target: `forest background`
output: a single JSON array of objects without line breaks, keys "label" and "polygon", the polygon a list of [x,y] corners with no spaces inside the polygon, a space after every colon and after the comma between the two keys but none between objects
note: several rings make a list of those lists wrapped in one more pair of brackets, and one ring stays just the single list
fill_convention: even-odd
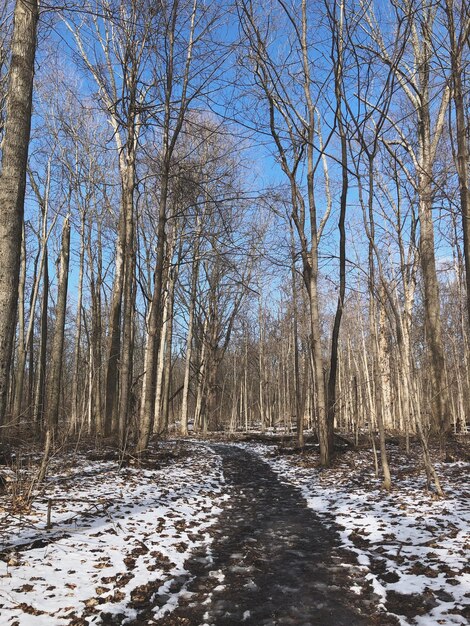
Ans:
[{"label": "forest background", "polygon": [[384,438],[389,430],[419,437],[426,461],[429,436],[437,436],[443,449],[451,433],[466,432],[470,392],[469,345],[470,260],[468,218],[470,4],[465,0],[326,0],[319,2],[272,0],[205,3],[198,0],[98,0],[60,4],[5,0],[0,9],[0,93],[2,166],[0,184],[2,267],[0,271],[0,414],[2,435],[38,436],[45,444],[44,473],[51,450],[66,437],[79,435],[114,440],[139,454],[148,449],[150,438],[168,433],[278,429],[295,430],[301,447],[305,427],[317,433],[322,465],[330,464],[336,432],[378,431],[385,486],[391,486]]}]

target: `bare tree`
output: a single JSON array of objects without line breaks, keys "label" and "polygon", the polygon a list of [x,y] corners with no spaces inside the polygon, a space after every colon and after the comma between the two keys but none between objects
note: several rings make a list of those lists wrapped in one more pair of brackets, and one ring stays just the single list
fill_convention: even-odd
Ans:
[{"label": "bare tree", "polygon": [[465,267],[467,304],[467,315],[470,316],[470,200],[469,177],[469,165],[470,156],[466,131],[465,106],[463,82],[466,68],[464,64],[464,49],[469,40],[470,34],[470,6],[467,0],[461,0],[457,2],[453,0],[446,0],[447,31],[449,36],[450,45],[452,97],[455,111],[455,133],[457,142],[456,163],[459,185]]},{"label": "bare tree", "polygon": [[[165,30],[168,43],[160,65],[155,71],[163,86],[161,100],[163,112],[161,145],[158,158],[159,166],[159,193],[156,258],[150,307],[147,318],[147,332],[139,432],[136,450],[139,454],[147,448],[154,421],[157,377],[156,367],[163,326],[163,308],[165,253],[167,235],[168,208],[171,190],[172,166],[179,138],[191,106],[195,106],[197,101],[202,98],[220,71],[224,56],[213,58],[211,35],[219,20],[218,11],[209,11],[196,0],[183,4],[176,1],[169,2],[164,16]],[[179,28],[182,21],[188,26],[184,29]]]},{"label": "bare tree", "polygon": [[0,252],[2,259],[0,270],[0,422],[5,420],[8,387],[16,320],[23,220],[27,161],[31,123],[32,96],[38,13],[38,0],[17,0],[15,8],[7,98],[0,179],[0,205],[2,212],[0,223]]},{"label": "bare tree", "polygon": [[[316,137],[319,132],[318,111],[316,100],[319,96],[317,86],[312,74],[310,34],[312,30],[307,2],[303,0],[299,11],[281,1],[277,3],[285,16],[286,27],[290,28],[289,64],[276,58],[269,46],[270,35],[270,22],[263,21],[252,2],[241,0],[238,4],[241,24],[249,46],[248,55],[256,86],[262,96],[269,120],[268,128],[273,140],[280,165],[289,182],[291,194],[291,211],[300,244],[304,281],[309,297],[311,343],[312,347],[315,395],[321,463],[326,466],[330,463],[333,425],[328,419],[325,386],[318,285],[319,269],[319,245],[330,207],[320,220],[315,193],[315,177],[321,161],[322,149],[317,146]],[[290,67],[294,55],[296,64],[295,81]],[[306,170],[305,180],[300,180],[304,166]],[[306,188],[306,199],[303,192],[303,183]]]},{"label": "bare tree", "polygon": [[[432,209],[436,190],[434,171],[436,155],[443,130],[450,96],[450,86],[447,79],[443,88],[436,95],[433,83],[433,60],[434,28],[438,6],[429,0],[418,2],[414,0],[402,0],[391,7],[396,19],[396,28],[411,59],[413,70],[409,71],[403,53],[398,63],[392,56],[370,2],[364,14],[368,27],[371,44],[371,50],[385,67],[391,67],[395,75],[396,81],[408,102],[414,117],[416,145],[412,142],[399,122],[395,123],[396,138],[384,143],[395,157],[397,147],[406,153],[415,171],[415,177],[405,168],[404,173],[415,188],[418,198],[420,230],[420,258],[424,289],[425,305],[426,336],[428,345],[432,395],[429,401],[432,429],[444,437],[449,429],[451,412],[445,365],[440,309],[439,286],[436,268],[435,245]],[[402,24],[407,26],[404,32]]]},{"label": "bare tree", "polygon": [[55,326],[51,349],[50,373],[47,379],[47,421],[45,446],[42,463],[39,472],[38,479],[40,483],[45,477],[53,441],[59,425],[59,414],[63,365],[64,342],[69,269],[70,247],[70,225],[69,216],[66,216],[63,223],[60,253],[57,264],[58,268],[57,274],[58,278]]}]

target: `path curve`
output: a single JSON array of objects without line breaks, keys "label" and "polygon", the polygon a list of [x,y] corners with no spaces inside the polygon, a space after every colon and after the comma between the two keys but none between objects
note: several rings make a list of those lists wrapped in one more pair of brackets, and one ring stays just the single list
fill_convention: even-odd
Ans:
[{"label": "path curve", "polygon": [[[151,609],[135,624],[184,625],[229,625],[244,624],[251,626],[300,625],[305,626],[362,626],[396,624],[395,619],[377,612],[377,598],[363,579],[363,573],[355,564],[355,556],[340,547],[338,533],[333,520],[329,525],[312,511],[296,488],[281,481],[271,468],[253,452],[233,445],[218,444],[211,447],[223,458],[224,475],[230,495],[216,525],[211,529],[214,539],[209,554],[196,554],[186,564],[191,576],[187,594],[173,613],[156,620]],[[358,594],[358,583],[362,583],[362,592]]]}]

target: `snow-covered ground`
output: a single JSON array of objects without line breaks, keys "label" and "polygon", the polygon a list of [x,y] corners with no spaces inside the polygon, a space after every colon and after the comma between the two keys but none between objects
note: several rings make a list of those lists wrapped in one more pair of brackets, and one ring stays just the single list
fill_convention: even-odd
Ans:
[{"label": "snow-covered ground", "polygon": [[[185,593],[188,579],[184,564],[192,550],[211,544],[208,528],[217,520],[221,504],[226,497],[220,457],[205,446],[202,455],[200,446],[194,445],[166,463],[148,464],[146,469],[130,467],[119,468],[117,461],[90,460],[85,454],[63,455],[52,464],[43,494],[34,499],[31,512],[11,511],[11,497],[0,496],[0,624],[11,626],[51,626],[65,624],[92,624],[104,621],[122,623],[137,616],[137,609],[158,592],[161,603],[157,616],[164,614],[177,604],[179,595]],[[51,504],[51,529],[46,529],[49,500]]]},{"label": "snow-covered ground", "polygon": [[343,455],[334,468],[322,471],[307,457],[275,455],[271,446],[247,444],[248,448],[254,450],[264,458],[281,478],[300,489],[309,507],[324,517],[324,522],[338,525],[344,546],[357,554],[358,563],[363,569],[364,579],[372,584],[387,612],[396,615],[403,625],[414,624],[421,626],[460,624],[470,624],[470,498],[468,478],[470,463],[440,463],[436,465],[446,495],[446,499],[438,499],[426,490],[423,470],[416,465],[416,455],[410,458],[397,450],[392,455],[392,470],[396,468],[394,489],[389,494],[380,489],[380,481],[375,476],[370,452],[349,452]]},{"label": "snow-covered ground", "polygon": [[[183,444],[168,443],[142,467],[130,466],[120,468],[116,460],[93,459],[93,454],[61,454],[52,462],[46,486],[33,498],[31,511],[25,512],[18,497],[14,509],[11,491],[0,497],[0,626],[33,626],[123,624],[139,617],[141,609],[150,608],[157,619],[168,614],[186,594],[191,578],[184,564],[195,551],[210,556],[211,527],[216,523],[224,501],[230,497],[230,487],[224,483],[221,458],[206,444],[194,441]],[[323,522],[338,530],[344,547],[355,554],[360,573],[351,589],[360,595],[365,586],[372,586],[385,613],[396,615],[403,626],[461,625],[469,623],[470,615],[470,523],[468,473],[470,464],[461,462],[443,463],[436,465],[447,497],[439,500],[427,490],[417,451],[409,458],[396,447],[390,456],[395,486],[390,494],[382,491],[368,450],[343,453],[332,468],[321,472],[316,455],[278,455],[272,446],[239,443],[262,457],[282,480],[299,488],[308,506],[318,513]],[[46,528],[50,501],[51,528]]]}]

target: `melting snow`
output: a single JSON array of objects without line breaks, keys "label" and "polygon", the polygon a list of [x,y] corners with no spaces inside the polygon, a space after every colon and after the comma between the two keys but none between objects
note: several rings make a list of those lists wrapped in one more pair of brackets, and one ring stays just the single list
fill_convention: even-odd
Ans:
[{"label": "melting snow", "polygon": [[[340,467],[328,470],[302,466],[297,463],[299,457],[272,456],[272,447],[262,445],[238,444],[255,451],[267,461],[280,477],[300,489],[308,506],[324,518],[325,523],[333,522],[339,527],[342,544],[356,554],[358,564],[364,568],[365,579],[371,583],[380,602],[386,605],[395,594],[416,595],[424,600],[416,616],[408,617],[405,611],[397,615],[402,625],[414,624],[421,626],[467,624],[470,611],[470,568],[469,564],[470,532],[470,506],[468,482],[469,462],[437,463],[436,468],[442,480],[446,498],[440,500],[426,490],[423,470],[417,471],[411,459],[396,451],[391,470],[400,469],[400,474],[391,493],[384,492],[371,467],[370,453],[354,451],[344,455]],[[393,614],[401,608],[393,601],[389,612]]]},{"label": "melting snow", "polygon": [[[35,499],[30,513],[15,514],[9,509],[6,496],[0,500],[0,611],[2,625],[29,626],[57,626],[70,623],[72,618],[87,616],[91,623],[99,623],[99,614],[121,615],[122,623],[137,617],[139,602],[160,596],[165,600],[158,610],[157,617],[174,609],[181,594],[187,593],[188,574],[183,565],[194,548],[203,548],[208,552],[211,539],[208,530],[218,517],[221,502],[228,497],[223,491],[221,459],[206,446],[202,456],[195,446],[192,452],[159,469],[120,468],[115,461],[90,461],[84,456],[76,455],[58,459],[52,465],[44,496]],[[52,529],[46,530],[48,500],[52,503]]]}]

